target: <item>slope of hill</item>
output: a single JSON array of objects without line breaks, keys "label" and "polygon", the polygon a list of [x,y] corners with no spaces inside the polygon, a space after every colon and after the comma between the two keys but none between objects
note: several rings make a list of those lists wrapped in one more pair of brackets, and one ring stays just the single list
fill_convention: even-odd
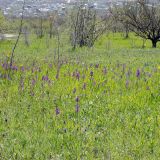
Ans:
[{"label": "slope of hill", "polygon": [[11,4],[11,3],[15,1],[16,0],[0,0],[0,8],[4,8]]}]

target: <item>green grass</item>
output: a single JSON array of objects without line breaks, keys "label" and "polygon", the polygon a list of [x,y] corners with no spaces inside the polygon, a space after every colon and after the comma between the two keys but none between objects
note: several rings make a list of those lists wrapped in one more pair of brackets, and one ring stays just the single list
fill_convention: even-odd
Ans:
[{"label": "green grass", "polygon": [[[145,50],[141,48],[142,40],[133,35],[128,39],[123,39],[120,34],[104,36],[97,42],[94,48],[89,49],[85,48],[72,51],[68,43],[68,39],[62,38],[61,47],[61,60],[63,60],[63,64],[60,70],[60,75],[58,81],[56,78],[56,69],[54,56],[56,45],[55,38],[46,44],[47,37],[37,41],[34,35],[31,39],[31,45],[27,48],[23,43],[23,38],[20,42],[15,53],[15,60],[14,65],[18,67],[18,71],[12,71],[12,80],[7,80],[0,77],[0,159],[6,160],[10,159],[29,160],[34,159],[51,160],[62,159],[67,160],[82,159],[91,160],[95,159],[136,160],[157,160],[160,156],[160,85],[160,48],[152,49],[149,41],[147,42]],[[3,64],[11,50],[14,43],[5,41],[0,43],[0,63]],[[76,112],[76,97],[79,96],[79,112]],[[1,75],[7,74],[7,71],[1,67],[0,70]],[[43,81],[42,76],[48,76],[49,80]],[[60,114],[56,115],[56,107],[60,110]],[[138,68],[140,71],[140,76],[136,76]],[[23,65],[25,70],[20,70]],[[93,77],[90,75],[93,71]]]}]

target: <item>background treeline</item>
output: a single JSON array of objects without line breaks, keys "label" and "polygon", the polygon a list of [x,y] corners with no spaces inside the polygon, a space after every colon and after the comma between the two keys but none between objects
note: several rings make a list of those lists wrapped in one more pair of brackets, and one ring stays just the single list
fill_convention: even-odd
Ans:
[{"label": "background treeline", "polygon": [[[114,32],[112,33],[121,32],[124,39],[129,37],[130,32],[135,33],[135,35],[141,37],[143,41],[150,40],[152,43],[152,47],[155,48],[157,47],[157,43],[160,39],[160,8],[158,4],[149,3],[145,0],[135,0],[137,1],[126,2],[121,6],[116,6],[118,5],[113,6],[107,10],[102,13],[97,12],[97,10],[92,6],[88,6],[84,4],[86,3],[81,3],[72,9],[68,10],[65,15],[59,15],[57,11],[48,14],[44,16],[40,12],[38,17],[30,18],[23,18],[23,25],[22,32],[27,38],[27,34],[35,34],[38,38],[42,38],[47,34],[51,39],[57,35],[57,29],[60,30],[60,34],[65,32],[65,34],[69,37],[71,46],[75,49],[77,47],[81,47],[85,46],[90,47],[94,46],[96,40],[107,32]],[[15,33],[19,31],[19,18],[5,18],[1,11],[0,16],[0,33]]]}]

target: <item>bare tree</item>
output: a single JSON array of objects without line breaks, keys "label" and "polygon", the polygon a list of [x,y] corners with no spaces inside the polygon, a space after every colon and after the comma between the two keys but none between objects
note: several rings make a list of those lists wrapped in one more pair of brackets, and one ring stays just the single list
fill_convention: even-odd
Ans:
[{"label": "bare tree", "polygon": [[54,19],[54,15],[49,15],[49,37],[52,38],[53,36],[53,27]]},{"label": "bare tree", "polygon": [[37,12],[38,20],[40,22],[36,22],[38,23],[38,25],[36,24],[35,26],[36,30],[37,38],[43,38],[44,36],[44,29],[43,25],[44,21],[44,16],[42,12],[40,11],[42,10],[37,9],[36,12]]},{"label": "bare tree", "polygon": [[40,13],[39,22],[38,35],[39,38],[43,38],[44,34],[43,27],[43,16],[41,12]]},{"label": "bare tree", "polygon": [[106,21],[103,19],[98,20],[98,18],[95,7],[93,6],[87,6],[86,4],[82,3],[81,3],[72,14],[71,17],[71,27],[72,31],[71,36],[71,40],[73,48],[74,50],[77,46],[81,47],[85,46],[90,47],[92,47],[97,39],[99,38],[99,36],[103,34],[106,30]]},{"label": "bare tree", "polygon": [[27,26],[26,26],[24,27],[23,27],[24,41],[26,46],[29,46],[29,31]]},{"label": "bare tree", "polygon": [[49,13],[47,19],[49,23],[48,28],[49,37],[51,38],[56,35],[57,35],[57,30],[56,26],[60,27],[60,28],[64,27],[65,29],[66,17],[64,16],[60,16],[58,15],[58,11],[54,11],[54,12]]},{"label": "bare tree", "polygon": [[127,38],[125,39],[129,38],[129,33],[130,31],[128,22],[127,22],[123,23],[123,24],[125,35],[124,37]]},{"label": "bare tree", "polygon": [[119,13],[121,8],[120,8],[115,5],[114,7],[109,9],[109,13],[111,13],[112,24],[110,30],[114,33],[118,32],[122,32],[123,37],[125,38],[129,38],[129,34],[130,30],[129,25],[125,19],[122,19],[122,18]]},{"label": "bare tree", "polygon": [[61,32],[60,29],[59,17],[58,13],[55,13],[53,26],[56,31],[56,36],[57,46],[55,50],[54,60],[54,64],[56,68],[56,79],[59,79],[60,70],[63,63],[62,64],[60,52],[61,47],[60,32]]},{"label": "bare tree", "polygon": [[24,17],[25,5],[25,0],[23,2],[23,4],[22,11],[20,25],[17,39],[12,50],[11,56],[10,59],[10,70],[12,67],[14,57],[14,53],[19,41],[20,37],[22,33],[23,21]]},{"label": "bare tree", "polygon": [[146,0],[136,0],[136,1],[128,3],[126,3],[123,7],[123,8],[116,10],[118,11],[119,19],[129,25],[131,30],[138,36],[142,37],[141,38],[150,40],[152,43],[152,47],[155,48],[156,48],[158,40],[159,42],[160,40],[160,8],[158,5],[149,3],[148,4]]}]

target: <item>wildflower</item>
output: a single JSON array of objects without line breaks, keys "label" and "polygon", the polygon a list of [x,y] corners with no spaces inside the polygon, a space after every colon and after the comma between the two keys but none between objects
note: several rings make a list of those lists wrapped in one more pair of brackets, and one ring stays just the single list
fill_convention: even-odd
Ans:
[{"label": "wildflower", "polygon": [[8,70],[6,69],[10,69],[9,68],[8,62],[7,64],[6,62],[2,64],[3,69]]},{"label": "wildflower", "polygon": [[80,78],[80,73],[78,71],[76,74],[76,79],[79,80]]},{"label": "wildflower", "polygon": [[99,68],[99,64],[97,64],[96,63],[95,68]]},{"label": "wildflower", "polygon": [[136,77],[139,78],[140,76],[140,69],[138,69],[136,73]]},{"label": "wildflower", "polygon": [[77,93],[76,92],[76,88],[73,89],[73,94]]},{"label": "wildflower", "polygon": [[55,111],[56,115],[59,115],[60,114],[60,110],[57,106]]},{"label": "wildflower", "polygon": [[129,86],[129,81],[127,79],[126,84],[126,88],[130,87]]},{"label": "wildflower", "polygon": [[79,101],[79,97],[77,96],[75,100],[78,104]]},{"label": "wildflower", "polygon": [[25,69],[24,66],[21,66],[21,70],[23,73]]},{"label": "wildflower", "polygon": [[105,76],[107,74],[107,70],[105,66],[104,69],[102,71]]},{"label": "wildflower", "polygon": [[75,110],[78,114],[79,110],[79,104],[76,104]]},{"label": "wildflower", "polygon": [[34,86],[36,82],[36,80],[34,79],[32,79],[32,86]]},{"label": "wildflower", "polygon": [[44,81],[48,81],[49,80],[48,76],[43,76],[42,79]]},{"label": "wildflower", "polygon": [[18,69],[18,67],[16,66],[12,66],[11,69],[15,71],[19,70]]},{"label": "wildflower", "polygon": [[84,83],[82,89],[85,90],[86,88],[86,83]]},{"label": "wildflower", "polygon": [[92,76],[93,78],[93,74],[94,74],[92,70],[90,73],[91,78]]}]

